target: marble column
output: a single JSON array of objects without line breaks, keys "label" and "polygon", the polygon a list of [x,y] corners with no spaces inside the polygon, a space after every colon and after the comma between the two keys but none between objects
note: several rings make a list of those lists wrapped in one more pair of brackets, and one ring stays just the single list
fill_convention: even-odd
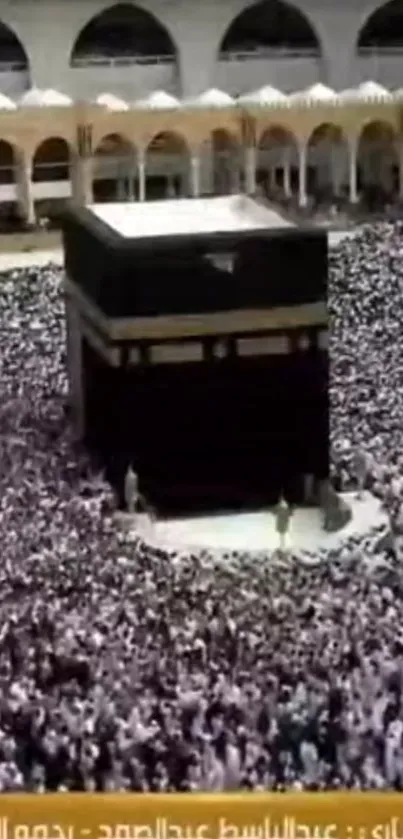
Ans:
[{"label": "marble column", "polygon": [[349,199],[350,203],[354,204],[358,203],[359,197],[358,198],[357,181],[357,147],[356,143],[352,141],[349,145]]},{"label": "marble column", "polygon": [[133,203],[136,199],[136,166],[132,164],[129,168],[128,185],[128,201]]},{"label": "marble column", "polygon": [[71,163],[72,193],[73,201],[80,206],[87,206],[93,203],[93,168],[92,159],[88,157],[77,157]]},{"label": "marble column", "polygon": [[342,190],[343,174],[342,145],[333,143],[331,149],[331,162],[330,160],[332,188],[333,193],[336,197],[340,196]]},{"label": "marble column", "polygon": [[307,186],[307,145],[304,143],[300,143],[298,150],[299,183],[299,189],[298,202],[300,207],[306,207],[308,203]]},{"label": "marble column", "polygon": [[139,189],[139,201],[146,201],[146,165],[145,154],[142,150],[139,154],[137,162],[138,173]]},{"label": "marble column", "polygon": [[256,151],[255,147],[250,147],[245,149],[245,190],[246,194],[251,195],[255,194],[256,190]]},{"label": "marble column", "polygon": [[290,155],[288,150],[284,153],[283,160],[283,190],[285,198],[290,198],[292,194],[291,181],[291,170]]},{"label": "marble column", "polygon": [[191,170],[190,174],[191,188],[191,193],[192,197],[197,198],[200,196],[200,157],[197,155],[192,155],[190,162]]},{"label": "marble column", "polygon": [[33,167],[32,160],[24,157],[17,168],[17,189],[19,210],[22,219],[29,225],[34,225],[36,221],[35,206],[33,190]]}]

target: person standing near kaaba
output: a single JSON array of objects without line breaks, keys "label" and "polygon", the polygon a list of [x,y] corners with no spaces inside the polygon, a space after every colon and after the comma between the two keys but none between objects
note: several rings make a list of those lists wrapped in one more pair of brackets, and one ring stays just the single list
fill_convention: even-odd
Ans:
[{"label": "person standing near kaaba", "polygon": [[291,509],[282,495],[275,509],[276,525],[276,530],[279,535],[279,550],[284,552],[286,536],[289,530],[289,524],[291,516]]},{"label": "person standing near kaaba", "polygon": [[303,494],[304,504],[311,505],[315,504],[315,478],[313,474],[305,473],[303,481]]},{"label": "person standing near kaaba", "polygon": [[132,515],[135,514],[139,498],[138,485],[138,476],[134,471],[131,464],[130,464],[127,470],[124,483],[124,496],[127,512]]},{"label": "person standing near kaaba", "polygon": [[357,499],[361,499],[363,494],[364,488],[372,466],[370,455],[367,454],[362,448],[358,448],[355,452],[353,462],[357,485]]}]

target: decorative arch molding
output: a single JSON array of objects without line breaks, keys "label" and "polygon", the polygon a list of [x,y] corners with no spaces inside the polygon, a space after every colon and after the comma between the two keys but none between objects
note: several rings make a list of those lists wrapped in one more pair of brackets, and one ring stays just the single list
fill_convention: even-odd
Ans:
[{"label": "decorative arch molding", "polygon": [[136,154],[136,148],[134,143],[128,135],[118,130],[116,131],[111,130],[111,131],[103,133],[94,143],[94,156],[105,157],[116,155]]},{"label": "decorative arch molding", "polygon": [[57,135],[48,136],[41,139],[36,145],[33,154],[33,160],[51,162],[60,161],[62,158],[66,160],[72,156],[72,148],[68,139],[62,135],[57,134]]},{"label": "decorative arch molding", "polygon": [[343,126],[335,122],[322,122],[313,128],[307,140],[306,147],[313,147],[319,144],[326,143],[333,145],[340,145],[344,144],[348,145],[349,139],[347,134]]},{"label": "decorative arch molding", "polygon": [[[154,12],[144,8],[141,3],[134,3],[129,0],[125,2],[113,3],[106,3],[100,7],[96,14],[81,23],[70,50],[69,61],[71,67],[81,57],[92,54],[105,54],[111,57],[121,57],[125,55],[160,55],[173,56],[176,60],[178,53],[178,48],[174,34],[170,30],[169,24],[162,20]],[[155,39],[155,43],[150,47],[146,35]],[[106,38],[112,38],[110,43]]]},{"label": "decorative arch molding", "polygon": [[357,143],[358,147],[367,144],[365,143],[397,144],[398,140],[398,133],[395,127],[389,121],[372,119],[368,121],[360,127],[360,130],[357,136]]},{"label": "decorative arch molding", "polygon": [[210,138],[217,152],[228,150],[238,150],[241,144],[239,136],[234,131],[227,127],[218,126],[213,128],[210,134]]},{"label": "decorative arch molding", "polygon": [[188,141],[185,135],[175,130],[165,129],[155,132],[148,142],[145,151],[146,156],[154,153],[171,154],[189,156],[190,152],[190,149]]},{"label": "decorative arch molding", "polygon": [[293,129],[280,123],[275,123],[263,126],[262,126],[259,132],[257,140],[257,149],[263,149],[272,146],[292,146],[297,148],[299,140]]},{"label": "decorative arch molding", "polygon": [[314,49],[320,54],[322,53],[321,39],[316,26],[315,20],[304,10],[300,9],[298,5],[284,0],[258,0],[243,8],[229,23],[221,38],[219,45],[219,54],[234,51],[241,51],[249,49],[258,48],[295,47]]},{"label": "decorative arch molding", "polygon": [[360,144],[362,140],[366,138],[370,134],[379,129],[379,136],[387,137],[394,137],[397,141],[398,137],[398,128],[396,124],[393,120],[383,116],[379,116],[378,118],[375,117],[369,118],[354,126],[354,134],[352,139],[356,146]]},{"label": "decorative arch molding", "polygon": [[237,147],[241,144],[241,139],[239,127],[235,124],[227,125],[221,122],[208,125],[201,127],[196,138],[194,139],[193,144],[196,150],[200,150],[206,146],[206,144],[213,143],[215,137],[226,138],[228,147]]}]

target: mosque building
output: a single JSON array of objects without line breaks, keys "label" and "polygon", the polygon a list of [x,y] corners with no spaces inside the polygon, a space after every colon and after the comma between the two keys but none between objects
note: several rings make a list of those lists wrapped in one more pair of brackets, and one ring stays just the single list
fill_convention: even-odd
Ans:
[{"label": "mosque building", "polygon": [[403,4],[398,0],[379,5],[375,0],[357,0],[353,3],[308,0],[248,2],[244,0],[202,0],[146,0],[141,6],[130,2],[109,5],[100,1],[16,0],[12,3],[0,2],[0,217],[17,215],[30,224],[69,197],[77,202],[150,200],[163,197],[262,192],[271,198],[303,208],[320,199],[350,206],[372,196],[391,204],[403,198],[402,86]]}]

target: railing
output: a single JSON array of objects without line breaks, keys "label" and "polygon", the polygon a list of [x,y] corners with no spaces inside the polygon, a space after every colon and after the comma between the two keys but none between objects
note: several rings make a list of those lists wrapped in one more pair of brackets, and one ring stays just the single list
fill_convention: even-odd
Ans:
[{"label": "railing", "polygon": [[378,57],[391,56],[402,57],[403,53],[403,41],[401,45],[387,46],[378,45],[376,46],[367,46],[358,48],[358,56],[363,57]]},{"label": "railing", "polygon": [[72,59],[71,66],[75,68],[98,67],[125,67],[137,65],[147,66],[164,65],[174,65],[177,58],[173,55],[138,55],[130,56],[126,55],[120,56],[113,56],[89,55],[77,57]]},{"label": "railing", "polygon": [[65,161],[61,162],[35,163],[33,169],[32,181],[35,183],[70,180],[70,163]]},{"label": "railing", "polygon": [[16,183],[17,177],[17,167],[13,164],[4,164],[0,165],[0,185],[7,185]]},{"label": "railing", "polygon": [[238,51],[227,51],[219,53],[219,60],[227,62],[239,62],[243,61],[267,59],[314,58],[320,58],[320,48],[310,47],[272,46],[274,47],[259,47],[248,50]]},{"label": "railing", "polygon": [[28,68],[27,63],[23,61],[6,61],[0,60],[0,73],[13,72],[19,72],[26,71]]}]

